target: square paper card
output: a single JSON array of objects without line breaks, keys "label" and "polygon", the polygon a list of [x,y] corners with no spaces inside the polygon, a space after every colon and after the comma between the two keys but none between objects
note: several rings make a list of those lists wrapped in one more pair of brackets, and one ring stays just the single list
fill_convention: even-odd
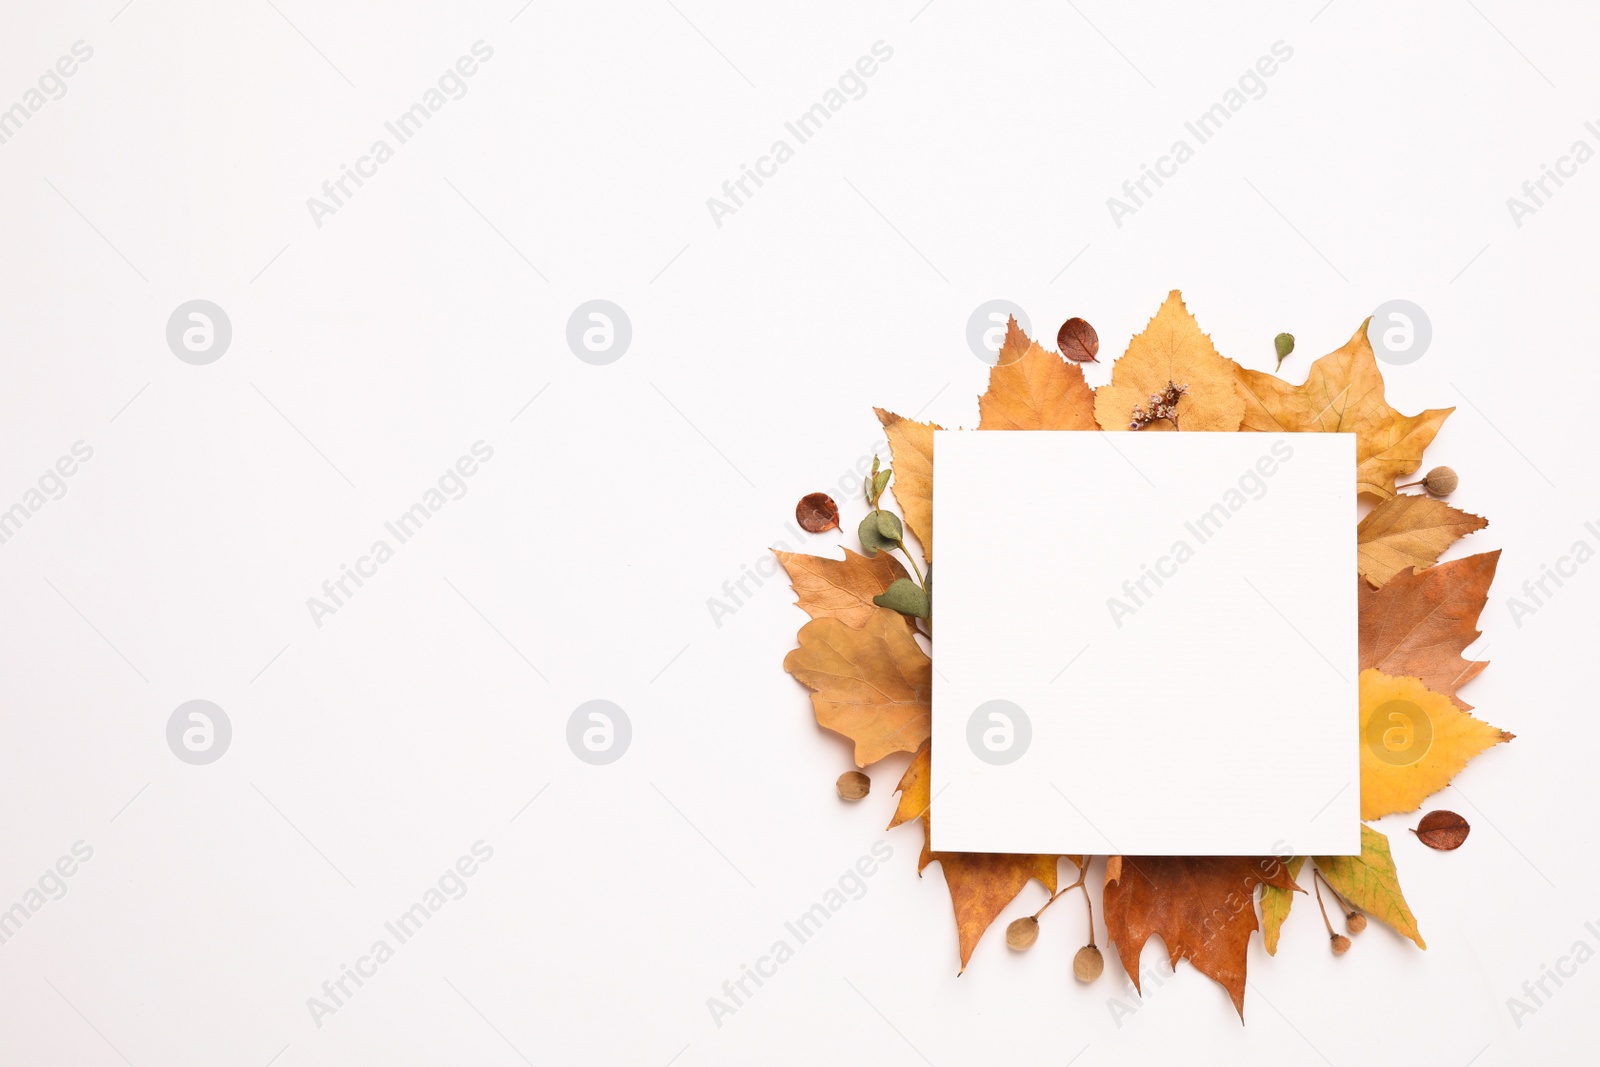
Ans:
[{"label": "square paper card", "polygon": [[1358,672],[1355,519],[1355,438],[1348,434],[1004,432],[936,432],[934,501],[938,538],[933,713],[932,848],[949,851],[1158,855],[1345,855],[1359,853]]}]

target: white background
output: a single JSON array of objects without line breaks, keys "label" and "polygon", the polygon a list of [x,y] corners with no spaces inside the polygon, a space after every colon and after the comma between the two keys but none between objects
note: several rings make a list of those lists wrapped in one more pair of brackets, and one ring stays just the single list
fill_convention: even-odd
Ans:
[{"label": "white background", "polygon": [[[1567,1063],[1588,1053],[1600,963],[1588,962],[1518,1027],[1505,1002],[1595,931],[1593,663],[1595,566],[1516,627],[1505,600],[1600,520],[1592,449],[1598,164],[1589,164],[1518,228],[1504,202],[1600,117],[1593,10],[1490,0],[1211,5],[823,3],[774,8],[705,2],[317,5],[294,0],[106,2],[8,6],[0,32],[0,106],[10,106],[78,39],[95,55],[0,151],[5,336],[0,396],[0,504],[9,507],[78,439],[95,455],[0,551],[6,708],[0,748],[0,907],[10,907],[78,839],[95,855],[0,951],[0,1061],[23,1064],[857,1063],[1166,1062],[1197,1048],[1246,1063]],[[1427,457],[1462,472],[1456,503],[1493,521],[1455,552],[1505,548],[1479,647],[1495,662],[1462,695],[1519,739],[1482,756],[1437,801],[1475,825],[1459,853],[1427,853],[1394,817],[1383,822],[1430,950],[1424,953],[1375,925],[1336,961],[1307,902],[1295,906],[1276,959],[1252,946],[1244,1027],[1219,988],[1185,965],[1134,1013],[1117,963],[1092,987],[1068,976],[1083,917],[1064,899],[1024,957],[991,931],[962,979],[941,875],[914,876],[918,830],[883,832],[903,760],[885,761],[862,805],[833,797],[848,747],[815,727],[804,693],[779,667],[803,618],[782,581],[768,581],[717,626],[706,604],[780,539],[802,492],[836,489],[851,529],[862,511],[838,481],[879,438],[871,406],[970,427],[985,371],[963,340],[968,314],[990,298],[1015,300],[1047,339],[1067,315],[1088,317],[1113,356],[1177,286],[1224,354],[1264,369],[1280,329],[1299,337],[1291,381],[1388,298],[1417,301],[1435,326],[1425,358],[1386,375],[1398,408],[1458,406]],[[305,602],[481,438],[495,457],[345,608],[316,628]],[[316,227],[305,202],[481,38],[495,58],[345,206]],[[495,858],[337,1014],[313,1024],[307,1001],[480,838]],[[867,888],[720,1028],[705,1003],[881,838],[895,851]],[[745,207],[716,227],[704,204],[881,39],[895,56]],[[1294,57],[1151,201],[1117,228],[1105,203],[1282,39]],[[632,748],[610,767],[584,765],[565,746],[566,717],[591,698],[615,700],[633,720]],[[612,366],[580,363],[564,343],[568,314],[597,296],[627,308],[635,340]],[[225,707],[235,736],[220,762],[193,768],[167,750],[167,716],[194,697]],[[233,346],[210,367],[179,362],[163,336],[172,309],[200,297],[227,309]],[[1001,923],[1043,900],[1033,885]]]}]

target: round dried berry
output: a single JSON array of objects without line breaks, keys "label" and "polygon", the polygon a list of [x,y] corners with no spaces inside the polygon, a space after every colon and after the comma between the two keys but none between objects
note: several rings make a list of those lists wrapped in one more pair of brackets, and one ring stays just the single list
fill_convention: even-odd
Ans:
[{"label": "round dried berry", "polygon": [[849,771],[840,775],[836,784],[839,798],[849,801],[857,801],[867,796],[870,790],[870,779],[864,774],[858,771]]},{"label": "round dried berry", "polygon": [[1012,950],[1023,951],[1028,949],[1036,942],[1039,931],[1039,923],[1036,917],[1027,916],[1013,921],[1008,926],[1006,932],[1006,943]]},{"label": "round dried berry", "polygon": [[1351,942],[1349,938],[1343,935],[1335,934],[1331,936],[1331,945],[1333,953],[1337,956],[1341,956],[1347,952],[1351,946]]},{"label": "round dried berry", "polygon": [[1080,948],[1074,957],[1073,972],[1078,981],[1091,984],[1100,976],[1104,968],[1103,954],[1095,945],[1091,944]]},{"label": "round dried berry", "polygon": [[1424,480],[1424,486],[1429,493],[1439,496],[1446,496],[1457,490],[1459,483],[1458,475],[1452,468],[1445,466],[1438,466],[1429,471]]},{"label": "round dried berry", "polygon": [[1351,934],[1359,934],[1367,927],[1367,917],[1362,913],[1358,911],[1350,911],[1346,917],[1346,923],[1347,931]]}]

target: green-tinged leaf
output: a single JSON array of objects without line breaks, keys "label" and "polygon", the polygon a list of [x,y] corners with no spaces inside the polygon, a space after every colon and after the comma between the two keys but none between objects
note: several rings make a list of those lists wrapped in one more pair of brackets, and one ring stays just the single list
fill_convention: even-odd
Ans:
[{"label": "green-tinged leaf", "polygon": [[884,538],[880,530],[878,516],[883,512],[873,511],[865,516],[858,527],[858,535],[864,554],[869,557],[875,556],[878,551],[896,548],[896,541]]},{"label": "green-tinged leaf", "polygon": [[[1295,892],[1264,883],[1262,888],[1261,903],[1262,925],[1265,948],[1269,955],[1275,955],[1281,926],[1289,912],[1295,896]],[[1287,860],[1286,865],[1291,878],[1297,879],[1305,861],[1305,857],[1297,856]]]},{"label": "green-tinged leaf", "polygon": [[885,592],[873,597],[874,603],[909,616],[927,619],[930,613],[930,604],[928,595],[923,589],[908,578],[899,578],[894,581]]},{"label": "green-tinged leaf", "polygon": [[876,517],[876,521],[879,534],[883,539],[898,546],[903,540],[904,534],[900,518],[892,512],[879,510],[873,513]]},{"label": "green-tinged leaf", "polygon": [[869,490],[869,502],[876,506],[880,497],[888,485],[893,472],[891,467],[877,472],[871,480]]},{"label": "green-tinged leaf", "polygon": [[1332,887],[1355,907],[1378,919],[1416,943],[1419,948],[1426,948],[1416,921],[1402,894],[1387,838],[1377,831],[1362,825],[1362,854],[1357,857],[1314,857],[1315,864]]}]

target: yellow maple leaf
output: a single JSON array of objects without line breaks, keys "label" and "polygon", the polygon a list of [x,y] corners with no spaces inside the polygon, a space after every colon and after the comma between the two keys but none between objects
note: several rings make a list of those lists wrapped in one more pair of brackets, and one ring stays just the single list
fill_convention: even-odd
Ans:
[{"label": "yellow maple leaf", "polygon": [[1402,570],[1432,566],[1443,551],[1459,538],[1486,527],[1488,520],[1454,508],[1444,502],[1422,495],[1400,494],[1380,504],[1359,523],[1357,530],[1358,570],[1373,586],[1382,586]]},{"label": "yellow maple leaf", "polygon": [[1385,401],[1384,383],[1363,324],[1343,347],[1313,362],[1304,384],[1295,387],[1268,373],[1233,365],[1238,391],[1245,405],[1240,430],[1272,432],[1349,432],[1357,435],[1357,492],[1384,500],[1395,495],[1395,477],[1418,469],[1423,452],[1453,408],[1426,410],[1415,416],[1404,416]]},{"label": "yellow maple leaf", "polygon": [[878,607],[859,629],[836,617],[815,618],[798,631],[799,646],[786,656],[783,668],[811,690],[815,715],[819,724],[854,741],[856,765],[865,767],[896,751],[914,752],[931,734],[931,660],[920,647],[899,613]]},{"label": "yellow maple leaf", "polygon": [[[1129,430],[1134,409],[1149,406],[1152,395],[1162,394],[1170,383],[1187,387],[1177,406],[1179,428],[1186,430],[1230,432],[1239,430],[1245,404],[1233,381],[1234,364],[1220,355],[1184,304],[1180,291],[1173,290],[1143,332],[1133,337],[1125,353],[1112,364],[1112,381],[1095,390],[1094,413],[1100,427],[1107,430]],[[1168,422],[1157,420],[1147,430],[1173,430]]]},{"label": "yellow maple leaf", "polygon": [[979,397],[980,420],[978,430],[1098,430],[1094,413],[1094,394],[1085,381],[1080,368],[1028,338],[1012,317],[996,365],[990,370],[988,390]]},{"label": "yellow maple leaf", "polygon": [[1361,819],[1370,821],[1393,813],[1415,811],[1427,797],[1445,787],[1478,753],[1515,736],[1475,719],[1445,695],[1429,689],[1417,677],[1393,676],[1371,667],[1360,673],[1360,715]]},{"label": "yellow maple leaf", "polygon": [[920,543],[925,560],[932,561],[933,432],[943,428],[933,424],[909,420],[883,409],[874,409],[884,428],[891,450],[894,473],[891,490],[903,513],[905,522]]}]

